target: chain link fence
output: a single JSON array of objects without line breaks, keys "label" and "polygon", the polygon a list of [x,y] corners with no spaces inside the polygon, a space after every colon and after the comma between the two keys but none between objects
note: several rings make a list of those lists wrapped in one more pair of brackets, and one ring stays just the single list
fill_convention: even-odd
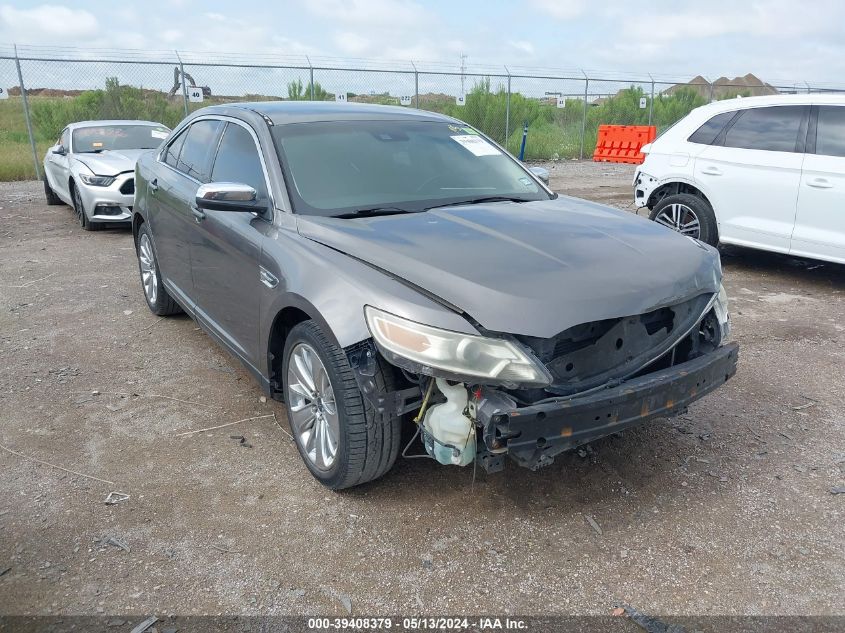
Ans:
[{"label": "chain link fence", "polygon": [[443,113],[466,121],[518,155],[525,135],[525,160],[557,160],[592,157],[599,124],[655,125],[660,132],[699,106],[717,99],[784,93],[845,92],[841,87],[803,82],[766,83],[754,76],[708,80],[699,76],[689,80],[649,75],[611,76],[596,72],[477,66],[456,67],[443,64],[258,55],[246,56],[174,51],[95,50],[0,45],[0,180],[40,178],[40,160],[67,123],[80,120],[117,118],[155,120],[173,128],[187,114],[206,105],[249,100],[326,100],[399,105]]}]

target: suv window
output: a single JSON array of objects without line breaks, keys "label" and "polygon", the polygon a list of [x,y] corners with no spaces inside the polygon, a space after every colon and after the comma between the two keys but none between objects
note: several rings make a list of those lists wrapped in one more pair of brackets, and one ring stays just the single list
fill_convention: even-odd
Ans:
[{"label": "suv window", "polygon": [[186,131],[182,131],[170,144],[167,149],[163,158],[164,162],[172,167],[177,168],[178,160],[180,153],[186,137]]},{"label": "suv window", "polygon": [[209,181],[209,172],[211,160],[215,149],[215,144],[223,122],[218,120],[202,120],[194,123],[189,128],[178,159],[177,169],[190,176],[204,183]]},{"label": "suv window", "polygon": [[815,153],[821,155],[845,157],[845,106],[819,106],[818,111],[816,146]]},{"label": "suv window", "polygon": [[735,115],[737,111],[731,111],[718,114],[712,117],[695,131],[688,139],[689,142],[709,145],[714,142],[724,127]]},{"label": "suv window", "polygon": [[795,151],[802,120],[806,106],[773,106],[768,107],[753,108],[743,111],[738,118],[726,133],[724,145],[730,147],[772,151],[791,152]]},{"label": "suv window", "polygon": [[223,135],[211,175],[211,182],[230,182],[246,184],[254,188],[259,199],[267,198],[266,182],[257,147],[252,135],[243,126],[232,123],[228,123]]}]

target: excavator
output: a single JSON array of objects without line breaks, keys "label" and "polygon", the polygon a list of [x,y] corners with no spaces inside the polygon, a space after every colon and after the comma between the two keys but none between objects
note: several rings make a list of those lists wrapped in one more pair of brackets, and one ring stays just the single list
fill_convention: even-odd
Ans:
[{"label": "excavator", "polygon": [[[195,80],[189,73],[185,72],[183,73],[177,65],[174,69],[174,83],[168,94],[168,98],[171,99],[178,93],[182,93],[182,85],[181,80],[183,76],[190,87],[197,87]],[[199,86],[203,93],[204,98],[207,98],[211,96],[211,89],[207,86]]]}]

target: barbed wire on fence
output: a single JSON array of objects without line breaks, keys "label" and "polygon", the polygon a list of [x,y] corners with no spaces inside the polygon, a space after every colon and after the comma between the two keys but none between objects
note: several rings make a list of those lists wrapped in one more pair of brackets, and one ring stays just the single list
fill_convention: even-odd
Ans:
[{"label": "barbed wire on fence", "polygon": [[754,76],[708,79],[700,75],[684,79],[662,74],[613,72],[488,64],[382,60],[296,55],[268,52],[255,54],[169,50],[106,49],[0,44],[0,171],[0,179],[40,177],[39,159],[69,121],[95,118],[151,118],[173,127],[187,114],[207,104],[249,100],[336,100],[340,94],[347,101],[409,106],[439,112],[467,121],[514,153],[519,149],[524,128],[529,127],[526,159],[555,160],[591,156],[599,123],[656,125],[661,130],[686,115],[693,108],[717,99],[782,93],[845,92],[845,88],[821,82],[783,81],[766,82]]}]

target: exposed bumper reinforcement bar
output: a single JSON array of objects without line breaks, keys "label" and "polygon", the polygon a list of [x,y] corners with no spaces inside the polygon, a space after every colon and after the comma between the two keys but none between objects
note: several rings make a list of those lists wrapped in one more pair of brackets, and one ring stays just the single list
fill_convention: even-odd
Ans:
[{"label": "exposed bumper reinforcement bar", "polygon": [[678,415],[691,403],[719,387],[735,374],[738,357],[738,343],[729,343],[703,356],[679,365],[629,380],[617,387],[570,399],[522,407],[494,415],[483,434],[485,446],[480,455],[482,464],[490,473],[501,469],[504,450],[520,465],[534,469],[550,464],[556,454],[658,417]]}]

